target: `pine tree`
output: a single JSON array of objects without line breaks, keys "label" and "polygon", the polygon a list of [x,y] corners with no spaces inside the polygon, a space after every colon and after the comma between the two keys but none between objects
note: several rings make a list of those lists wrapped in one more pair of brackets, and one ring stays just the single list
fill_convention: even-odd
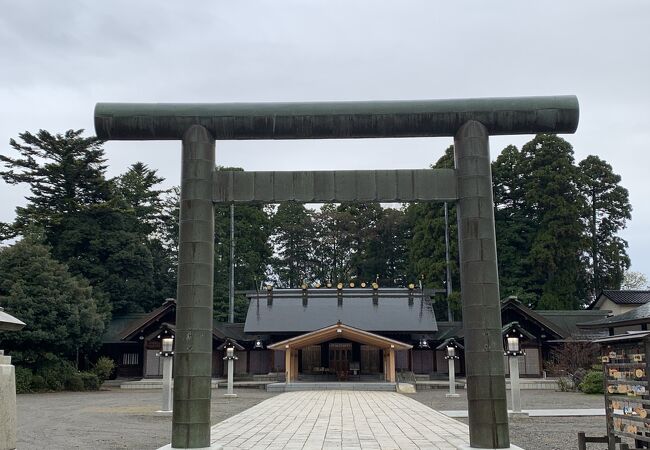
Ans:
[{"label": "pine tree", "polygon": [[63,135],[59,134],[53,135],[43,129],[35,134],[27,132],[19,134],[20,142],[10,138],[10,145],[20,156],[16,158],[0,154],[0,159],[7,169],[0,172],[4,181],[9,184],[28,184],[31,192],[27,206],[17,208],[16,230],[20,231],[35,225],[40,227],[45,231],[48,242],[55,242],[61,224],[67,216],[77,213],[88,207],[108,201],[111,197],[111,184],[105,177],[106,165],[101,141],[93,137],[82,137],[83,130],[69,130]]},{"label": "pine tree", "polygon": [[0,159],[6,168],[0,175],[9,184],[25,183],[29,185],[31,193],[24,208],[17,208],[17,217],[13,227],[17,233],[23,233],[32,226],[43,230],[44,242],[51,247],[53,256],[58,260],[67,264],[71,272],[85,277],[96,290],[95,295],[107,294],[114,313],[144,310],[153,297],[152,260],[151,253],[138,233],[138,221],[136,215],[119,193],[115,183],[105,178],[105,160],[100,140],[82,137],[83,130],[70,130],[62,135],[40,130],[36,135],[27,132],[20,134],[21,143],[12,139],[9,144],[19,156],[15,158],[1,154]]},{"label": "pine tree", "polygon": [[143,236],[149,236],[159,233],[164,197],[169,191],[154,188],[165,180],[158,176],[156,170],[150,169],[144,164],[140,162],[136,162],[129,167],[126,172],[115,179],[115,183],[119,194],[133,212],[138,222],[137,224]]},{"label": "pine tree", "polygon": [[134,230],[139,236],[139,240],[147,246],[152,259],[152,293],[143,299],[147,303],[142,303],[142,307],[146,310],[150,310],[160,305],[163,299],[176,296],[176,258],[177,246],[169,245],[167,236],[170,220],[176,222],[174,242],[178,239],[178,230],[177,225],[178,215],[164,209],[172,191],[155,188],[165,179],[158,176],[156,170],[149,169],[144,163],[137,162],[115,180],[117,191],[135,217]]}]

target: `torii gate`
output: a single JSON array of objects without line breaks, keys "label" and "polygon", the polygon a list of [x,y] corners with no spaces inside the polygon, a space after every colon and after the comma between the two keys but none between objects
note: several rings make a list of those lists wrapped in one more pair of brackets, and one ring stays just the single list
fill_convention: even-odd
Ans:
[{"label": "torii gate", "polygon": [[[261,202],[276,203],[286,201],[316,202],[372,201],[376,202],[457,201],[461,291],[465,345],[470,446],[481,448],[506,448],[510,447],[503,356],[491,171],[489,149],[489,135],[549,133],[572,133],[577,129],[579,110],[576,96],[446,100],[302,103],[155,104],[98,103],[95,109],[96,136],[105,140],[182,140],[180,223],[172,448],[210,448],[210,417],[213,292],[214,203]],[[426,137],[454,136],[455,169],[309,172],[224,172],[215,170],[215,140]]]}]

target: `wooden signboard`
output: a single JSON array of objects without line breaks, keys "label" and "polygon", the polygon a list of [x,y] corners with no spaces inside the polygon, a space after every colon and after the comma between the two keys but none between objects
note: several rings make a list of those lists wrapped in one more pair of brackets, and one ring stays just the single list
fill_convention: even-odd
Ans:
[{"label": "wooden signboard", "polygon": [[650,332],[614,336],[597,340],[601,347],[601,360],[604,372],[606,420],[607,424],[608,446],[609,450],[615,450],[616,443],[626,439],[633,440],[636,448],[646,448],[650,442],[650,394],[648,390],[648,358],[650,346]]}]

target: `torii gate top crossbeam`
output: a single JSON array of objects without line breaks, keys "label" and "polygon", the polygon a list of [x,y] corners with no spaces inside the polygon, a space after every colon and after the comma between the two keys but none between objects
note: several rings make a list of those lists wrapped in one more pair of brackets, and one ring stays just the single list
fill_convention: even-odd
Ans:
[{"label": "torii gate top crossbeam", "polygon": [[577,127],[579,115],[578,102],[576,96],[549,96],[542,97],[487,98],[448,100],[338,102],[300,103],[224,103],[220,104],[118,103],[97,103],[95,110],[95,126],[97,137],[106,140],[180,140],[191,125],[202,125],[218,140],[368,138],[453,136],[464,123],[474,120],[483,124],[491,135],[549,133],[573,133]]}]

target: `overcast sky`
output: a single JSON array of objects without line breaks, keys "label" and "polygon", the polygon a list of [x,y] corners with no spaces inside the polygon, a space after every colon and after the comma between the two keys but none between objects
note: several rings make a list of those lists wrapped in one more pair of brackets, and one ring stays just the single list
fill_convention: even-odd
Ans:
[{"label": "overcast sky", "polygon": [[[262,1],[72,1],[0,0],[0,152],[9,153],[8,141],[22,131],[84,129],[93,134],[93,109],[96,102],[223,102],[422,99],[573,94],[578,95],[581,116],[577,134],[564,136],[574,147],[577,162],[592,153],[608,161],[622,177],[634,208],[632,220],[622,235],[628,241],[633,270],[650,275],[650,202],[646,199],[650,172],[650,4],[647,0],[599,2],[589,1],[382,1],[284,0]],[[299,141],[225,141],[217,143],[217,164],[256,170],[427,168],[452,142],[451,138]],[[167,185],[179,184],[180,144],[175,142],[110,142],[105,145],[111,177],[122,172],[135,161],[143,161],[167,179]],[[24,203],[25,189],[0,183],[0,221],[12,221],[15,207]],[[493,158],[508,144],[520,146],[533,136],[491,137]]]}]

